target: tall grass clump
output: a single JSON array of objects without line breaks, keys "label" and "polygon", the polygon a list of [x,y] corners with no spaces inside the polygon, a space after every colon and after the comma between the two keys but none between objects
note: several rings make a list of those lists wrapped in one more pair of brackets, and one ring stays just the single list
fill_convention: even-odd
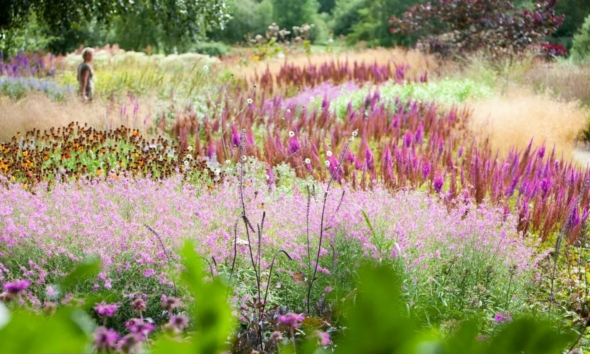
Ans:
[{"label": "tall grass clump", "polygon": [[555,148],[555,153],[569,161],[572,157],[576,141],[582,138],[583,131],[587,128],[590,117],[590,111],[574,101],[569,102],[553,97],[548,94],[536,94],[525,88],[514,88],[508,94],[490,97],[483,100],[470,102],[469,106],[473,111],[470,124],[474,132],[484,137],[489,136],[492,148],[498,150],[505,155],[512,149],[526,149],[532,138],[534,146],[546,146],[550,148]]}]

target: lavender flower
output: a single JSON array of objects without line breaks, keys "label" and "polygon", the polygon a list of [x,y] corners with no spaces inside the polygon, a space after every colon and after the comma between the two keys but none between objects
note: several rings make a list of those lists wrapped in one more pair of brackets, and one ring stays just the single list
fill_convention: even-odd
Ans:
[{"label": "lavender flower", "polygon": [[119,334],[115,331],[102,326],[97,328],[94,335],[95,337],[94,343],[94,347],[99,351],[114,350],[116,347],[117,342],[119,338]]},{"label": "lavender flower", "polygon": [[168,297],[164,295],[163,295],[161,299],[163,309],[169,311],[174,310],[172,309],[178,308],[183,306],[182,302],[178,299],[174,297]]},{"label": "lavender flower", "polygon": [[10,294],[16,295],[20,294],[30,286],[30,281],[26,280],[17,280],[13,282],[5,283],[3,286],[4,291],[5,291]]},{"label": "lavender flower", "polygon": [[138,298],[134,300],[131,305],[134,310],[140,313],[146,310],[146,304],[144,300],[140,298]]},{"label": "lavender flower", "polygon": [[125,326],[133,333],[138,335],[141,341],[142,340],[146,339],[149,334],[155,329],[154,325],[142,319],[138,318],[134,318],[125,323]]},{"label": "lavender flower", "polygon": [[103,301],[94,308],[97,313],[102,317],[112,317],[116,311],[118,307],[116,304],[107,304]]},{"label": "lavender flower", "polygon": [[288,327],[295,328],[299,327],[299,324],[303,321],[305,317],[301,314],[289,313],[288,314],[279,316],[279,323],[281,323],[287,325]]},{"label": "lavender flower", "polygon": [[321,346],[328,346],[331,342],[330,336],[328,333],[319,331],[315,334],[318,336],[320,343]]},{"label": "lavender flower", "polygon": [[164,327],[167,330],[171,331],[175,333],[180,333],[185,330],[188,327],[189,323],[189,318],[183,315],[176,315],[171,317],[169,321]]}]

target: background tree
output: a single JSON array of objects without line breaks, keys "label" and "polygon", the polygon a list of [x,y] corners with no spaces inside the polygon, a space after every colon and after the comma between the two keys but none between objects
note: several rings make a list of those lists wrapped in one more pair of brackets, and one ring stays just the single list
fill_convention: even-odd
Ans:
[{"label": "background tree", "polygon": [[273,21],[282,29],[286,29],[292,32],[294,26],[300,26],[305,23],[312,24],[317,18],[319,7],[317,0],[298,0],[294,1],[276,0],[272,0],[273,10]]},{"label": "background tree", "polygon": [[586,62],[590,61],[590,14],[586,19],[583,25],[578,33],[577,32],[573,39],[572,55],[572,59],[577,62]]},{"label": "background tree", "polygon": [[336,0],[319,0],[319,12],[322,13],[329,13],[331,14],[335,6],[336,2]]},{"label": "background tree", "polygon": [[350,29],[350,33],[347,38],[348,44],[352,45],[360,41],[366,41],[369,47],[382,46],[409,45],[416,39],[408,34],[396,33],[389,32],[389,21],[392,15],[397,16],[402,15],[405,10],[412,6],[422,2],[422,0],[364,0],[352,9],[358,13],[358,21],[355,22]]},{"label": "background tree", "polygon": [[580,29],[586,17],[590,15],[590,0],[559,0],[555,8],[556,13],[565,16],[562,25],[555,32],[552,37],[557,41],[562,42],[569,47],[572,45],[572,38]]},{"label": "background tree", "polygon": [[488,50],[492,55],[517,52],[550,36],[562,24],[563,16],[556,15],[555,10],[556,0],[548,0],[542,3],[535,4],[532,10],[526,8],[519,10],[515,8],[512,0],[438,0],[434,3],[415,6],[406,11],[402,18],[392,17],[391,21],[392,25],[391,31],[395,33],[416,34],[428,39],[430,43],[441,43],[445,46],[431,47],[431,49],[445,48],[460,52],[470,52],[482,49]]},{"label": "background tree", "polygon": [[[0,15],[0,34],[19,29],[25,27],[32,13],[36,15],[37,22],[53,33],[63,33],[76,28],[89,27],[94,19],[101,23],[109,23],[116,19],[122,21],[131,20],[145,25],[150,29],[160,30],[161,37],[165,50],[170,51],[173,47],[189,43],[203,37],[206,31],[211,28],[222,28],[229,17],[225,0],[123,0],[21,0],[0,0],[2,11]],[[146,32],[132,34],[139,37],[143,36]]]},{"label": "background tree", "polygon": [[227,23],[223,31],[216,30],[208,32],[208,37],[211,39],[228,43],[236,43],[245,41],[245,36],[249,34],[253,37],[258,34],[264,34],[270,24],[277,21],[273,21],[273,5],[271,0],[264,0],[260,1],[254,0],[227,0],[228,10],[232,17]]}]

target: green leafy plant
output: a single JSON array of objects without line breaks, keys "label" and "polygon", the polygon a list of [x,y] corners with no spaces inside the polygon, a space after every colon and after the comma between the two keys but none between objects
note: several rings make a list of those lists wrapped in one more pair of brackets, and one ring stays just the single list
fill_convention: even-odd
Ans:
[{"label": "green leafy plant", "polygon": [[590,16],[588,16],[585,21],[579,32],[575,35],[573,40],[572,55],[572,59],[577,62],[590,61]]}]

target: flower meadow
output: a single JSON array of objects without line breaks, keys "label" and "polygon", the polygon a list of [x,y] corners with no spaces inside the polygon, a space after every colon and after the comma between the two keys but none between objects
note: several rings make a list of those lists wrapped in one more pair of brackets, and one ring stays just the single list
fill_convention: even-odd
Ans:
[{"label": "flower meadow", "polygon": [[[96,126],[76,121],[66,126],[20,132],[0,145],[0,340],[7,339],[7,352],[61,351],[110,353],[177,352],[218,353],[419,352],[427,344],[459,353],[560,353],[588,343],[584,331],[587,321],[586,235],[590,177],[588,170],[560,157],[551,146],[531,144],[502,155],[470,127],[471,111],[465,102],[495,95],[494,87],[467,79],[434,80],[428,71],[416,73],[408,63],[334,61],[321,64],[283,64],[280,69],[234,78],[224,65],[196,68],[194,61],[185,63],[195,78],[182,82],[176,68],[147,72],[134,92],[135,82],[115,80],[119,89],[127,87],[134,114],[121,107],[122,126],[113,126],[105,119]],[[45,62],[21,54],[2,65],[0,80],[37,80]],[[152,98],[164,109],[139,123],[140,106]],[[63,66],[48,83],[67,82],[73,73]],[[105,101],[107,117],[116,102],[113,91]],[[68,334],[67,345],[46,337],[62,338],[57,331]],[[148,96],[145,91],[159,79],[163,82]],[[128,64],[106,61],[104,67]],[[515,335],[524,339],[513,347]],[[523,335],[533,329],[538,336]]]}]

